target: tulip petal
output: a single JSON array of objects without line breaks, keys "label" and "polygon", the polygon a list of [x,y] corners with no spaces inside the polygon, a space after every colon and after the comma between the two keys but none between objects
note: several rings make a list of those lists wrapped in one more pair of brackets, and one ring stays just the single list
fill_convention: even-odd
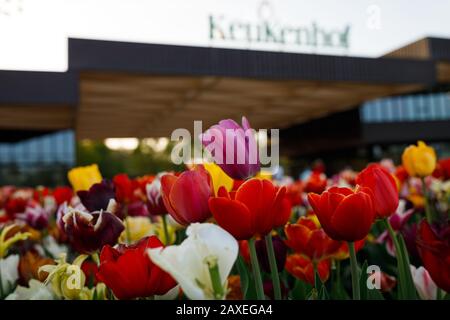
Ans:
[{"label": "tulip petal", "polygon": [[339,204],[331,219],[331,223],[334,229],[341,239],[339,240],[352,241],[360,240],[367,236],[374,219],[374,209],[372,203],[371,197],[367,194],[363,192],[359,192],[348,196],[343,200]]},{"label": "tulip petal", "polygon": [[244,204],[238,201],[224,198],[209,198],[209,206],[214,218],[220,226],[232,234],[237,240],[245,240],[251,238],[256,233],[255,226],[255,216]]}]

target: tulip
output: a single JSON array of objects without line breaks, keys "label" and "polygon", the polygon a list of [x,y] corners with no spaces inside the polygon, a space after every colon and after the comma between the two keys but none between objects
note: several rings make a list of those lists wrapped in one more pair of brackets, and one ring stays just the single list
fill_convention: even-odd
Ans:
[{"label": "tulip", "polygon": [[[349,250],[348,243],[346,242],[340,242],[341,244],[339,248],[334,252],[331,254],[330,258],[337,260],[344,260],[349,258]],[[366,238],[363,239],[355,242],[354,241],[355,247],[355,252],[357,252],[363,248],[365,244],[366,240]]]},{"label": "tulip", "polygon": [[[14,230],[18,229],[18,225],[14,224],[10,224],[12,225],[5,226],[2,230],[0,234],[0,259],[6,257],[11,246],[16,243],[27,239],[31,236],[31,232],[26,232],[16,231]],[[14,231],[14,234],[9,234]]]},{"label": "tulip", "polygon": [[122,243],[129,243],[127,242],[133,243],[137,242],[143,238],[150,236],[155,234],[155,229],[149,218],[145,217],[135,217],[129,216],[124,220],[125,229],[120,236],[119,241]]},{"label": "tulip", "polygon": [[380,165],[376,164],[372,164],[359,173],[356,179],[356,183],[363,187],[371,189],[373,196],[373,202],[375,209],[378,218],[386,218],[393,214],[397,209],[399,201],[398,191],[396,183],[392,175],[384,168]]},{"label": "tulip", "polygon": [[64,187],[58,187],[54,189],[53,194],[55,201],[58,206],[65,202],[70,203],[71,200],[73,196],[73,192],[72,188],[66,186]]},{"label": "tulip", "polygon": [[209,173],[211,177],[213,186],[214,188],[214,195],[217,196],[219,189],[219,188],[223,186],[228,192],[232,190],[234,184],[234,180],[227,175],[221,168],[221,167],[213,163],[204,163],[203,165],[204,167]]},{"label": "tulip", "polygon": [[435,169],[436,165],[436,154],[433,148],[428,146],[422,141],[418,141],[417,146],[411,145],[405,149],[402,155],[402,162],[404,167],[410,176],[415,177],[425,177],[432,174]]},{"label": "tulip", "polygon": [[379,277],[380,281],[380,289],[381,291],[386,293],[392,291],[393,288],[397,285],[397,281],[395,277],[391,276],[388,274],[384,272],[379,272],[377,271],[372,274],[376,277]]},{"label": "tulip", "polygon": [[48,226],[50,216],[50,212],[42,207],[39,203],[32,201],[28,203],[28,204],[23,213],[17,213],[16,216],[19,220],[25,221],[28,225],[35,229],[41,230]]},{"label": "tulip", "polygon": [[147,203],[148,210],[151,215],[164,215],[168,213],[168,211],[165,206],[161,192],[161,181],[159,177],[157,177],[150,183],[146,185],[146,189]]},{"label": "tulip", "polygon": [[83,190],[88,190],[93,184],[102,182],[102,177],[97,164],[93,164],[91,165],[82,167],[78,167],[71,169],[68,173],[68,178],[75,192]]},{"label": "tulip", "polygon": [[425,177],[432,174],[436,167],[436,163],[437,159],[435,151],[432,147],[427,146],[423,141],[418,141],[418,146],[411,145],[405,149],[402,155],[402,161],[403,165],[408,173],[412,177],[420,177],[422,180],[422,187],[424,199],[424,204],[426,216],[429,223],[432,223],[433,219],[432,213],[428,203],[427,194],[425,184]]},{"label": "tulip", "polygon": [[179,223],[186,226],[194,222],[202,222],[209,218],[211,215],[208,205],[208,199],[213,193],[210,176],[204,168],[200,167],[196,167],[195,169],[183,172],[179,177],[170,174],[164,175],[161,179],[161,190],[164,203],[170,215]]},{"label": "tulip", "polygon": [[353,296],[354,300],[360,300],[359,275],[357,262],[356,258],[355,241],[361,240],[367,236],[375,217],[375,208],[372,200],[373,196],[371,190],[367,188],[359,188],[355,191],[347,188],[332,187],[320,195],[313,193],[308,193],[308,199],[316,214],[324,230],[332,239],[337,240],[347,241],[349,250],[351,267]]},{"label": "tulip", "polygon": [[78,197],[85,208],[89,211],[93,211],[108,210],[111,200],[115,200],[115,195],[114,186],[111,182],[105,179],[99,183],[96,183],[91,186],[88,191],[84,190],[77,192]]},{"label": "tulip", "polygon": [[440,159],[437,164],[435,171],[434,170],[433,175],[436,178],[444,180],[442,181],[450,180],[450,158],[446,158],[444,159]]},{"label": "tulip", "polygon": [[424,266],[437,286],[447,292],[450,292],[450,227],[448,226],[442,230],[437,230],[438,232],[432,229],[428,222],[422,221],[419,226],[417,237],[417,246]]},{"label": "tulip", "polygon": [[308,256],[312,261],[317,262],[327,258],[339,249],[342,243],[334,240],[327,236],[327,235],[323,229],[317,227],[311,219],[302,216],[295,224],[287,224],[285,227],[285,232],[287,239],[286,244],[297,253]]},{"label": "tulip", "polygon": [[428,271],[422,266],[418,268],[412,265],[410,265],[411,272],[414,283],[415,286],[420,298],[423,300],[435,300],[437,297],[437,287],[430,275]]},{"label": "tulip", "polygon": [[46,285],[51,284],[54,293],[60,298],[75,300],[81,299],[82,300],[90,299],[89,289],[85,287],[86,278],[85,275],[81,269],[81,266],[88,255],[80,255],[71,263],[66,262],[66,254],[64,253],[56,260],[56,264],[40,266],[39,273],[43,272],[48,273],[48,275],[44,283]]},{"label": "tulip", "polygon": [[61,221],[61,225],[70,243],[74,249],[81,253],[92,253],[100,249],[107,244],[112,245],[116,244],[118,239],[124,228],[122,221],[114,215],[105,211],[95,211],[90,213],[69,207],[64,210]]},{"label": "tulip", "polygon": [[[277,271],[280,272],[284,269],[286,258],[287,250],[287,246],[279,236],[270,236],[272,237],[275,256],[276,259]],[[257,254],[262,270],[267,273],[271,273],[269,257],[267,249],[267,242],[262,239],[258,239],[260,240],[255,241],[255,245]]]},{"label": "tulip", "polygon": [[206,149],[211,152],[216,164],[220,166],[225,173],[230,177],[234,179],[246,179],[253,176],[259,172],[260,168],[257,143],[249,123],[247,119],[243,116],[242,121],[242,127],[233,120],[229,119],[221,121],[207,130],[201,137],[202,142]]},{"label": "tulip", "polygon": [[283,202],[285,193],[285,187],[277,188],[270,181],[253,178],[243,183],[236,192],[229,193],[223,188],[219,188],[218,197],[210,198],[209,205],[214,217],[218,224],[233,235],[237,240],[245,240],[257,235],[265,235],[269,233],[273,227],[280,225],[279,216],[286,216],[286,208]]},{"label": "tulip", "polygon": [[323,173],[313,172],[311,174],[306,182],[305,188],[305,192],[309,193],[310,192],[318,193],[319,194],[323,192],[326,188],[327,186],[327,182],[326,175]]},{"label": "tulip", "polygon": [[189,226],[186,231],[187,238],[179,245],[169,246],[163,249],[161,248],[147,250],[152,261],[171,275],[180,285],[186,296],[191,299],[221,299],[225,298],[227,284],[227,280],[238,254],[238,243],[228,232],[216,225],[208,223],[194,223]]},{"label": "tulip", "polygon": [[19,259],[19,255],[11,255],[6,258],[0,258],[0,299],[2,299],[8,295],[14,288],[19,277],[18,270]]},{"label": "tulip", "polygon": [[[389,223],[394,231],[401,232],[407,223],[414,213],[414,209],[405,210],[405,206],[406,204],[405,200],[400,200],[399,205],[396,211],[393,215],[389,217]],[[387,251],[391,256],[395,256],[396,250],[394,245],[394,241],[387,230],[379,235],[376,241],[381,244],[385,243]]]},{"label": "tulip", "polygon": [[20,257],[19,265],[18,267],[20,278],[20,283],[25,285],[32,279],[36,279],[42,281],[44,281],[47,275],[43,274],[39,274],[38,271],[41,266],[46,265],[53,264],[53,260],[49,258],[42,257],[36,252],[32,251],[28,251]]},{"label": "tulip", "polygon": [[7,296],[5,300],[53,300],[57,299],[50,287],[39,281],[32,278],[28,283],[28,287],[17,286],[13,293]]},{"label": "tulip", "polygon": [[103,248],[100,255],[100,264],[97,276],[98,280],[104,282],[113,292],[118,299],[132,299],[142,297],[148,297],[156,295],[162,295],[166,293],[176,285],[175,281],[165,272],[149,259],[146,253],[146,249],[162,248],[162,244],[155,235],[143,239],[134,246],[120,246],[116,249],[108,245]]},{"label": "tulip", "polygon": [[127,174],[118,174],[113,177],[113,183],[115,187],[116,194],[116,198],[119,203],[130,203],[135,198],[134,195],[134,188],[133,184],[131,180],[128,176]]},{"label": "tulip", "polygon": [[354,191],[348,188],[333,187],[320,195],[313,193],[308,193],[308,199],[323,228],[327,234],[331,238],[335,240],[352,242],[364,239],[369,232],[375,217],[375,211],[372,199],[372,192],[367,188],[361,188]]},{"label": "tulip", "polygon": [[[295,277],[314,286],[315,282],[314,269],[314,265],[312,261],[308,257],[298,254],[292,254],[287,257],[286,263],[285,267],[287,271]],[[317,265],[317,272],[322,282],[324,282],[328,280],[330,273],[330,268],[331,264],[329,259],[325,259],[320,261]]]},{"label": "tulip", "polygon": [[243,300],[243,296],[241,283],[239,275],[230,275],[228,278],[228,291],[226,295],[226,300]]}]

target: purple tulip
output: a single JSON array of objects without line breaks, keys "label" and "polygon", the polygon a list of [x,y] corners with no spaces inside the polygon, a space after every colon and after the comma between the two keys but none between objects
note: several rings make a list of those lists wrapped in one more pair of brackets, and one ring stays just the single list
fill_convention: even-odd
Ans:
[{"label": "purple tulip", "polygon": [[227,175],[234,179],[245,179],[255,175],[260,169],[258,150],[257,143],[254,135],[254,131],[251,127],[247,119],[243,116],[242,121],[242,127],[233,120],[229,119],[221,121],[207,130],[201,137],[202,144],[211,154],[216,164],[220,166]]},{"label": "purple tulip", "polygon": [[20,220],[24,221],[33,228],[40,230],[46,228],[48,225],[50,214],[50,212],[37,203],[31,203],[26,207],[24,212],[16,214],[15,217]]},{"label": "purple tulip", "polygon": [[115,199],[115,193],[114,186],[112,182],[104,179],[101,183],[97,183],[91,186],[88,191],[78,191],[77,194],[81,202],[88,211],[92,211],[107,210],[109,203],[111,199]]}]

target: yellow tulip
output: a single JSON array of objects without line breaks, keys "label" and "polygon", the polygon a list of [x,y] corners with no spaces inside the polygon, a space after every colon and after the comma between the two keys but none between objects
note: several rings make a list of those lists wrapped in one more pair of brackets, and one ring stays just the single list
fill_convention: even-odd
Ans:
[{"label": "yellow tulip", "polygon": [[425,177],[431,174],[435,170],[436,164],[436,155],[435,150],[431,147],[427,146],[423,141],[418,141],[418,146],[411,145],[405,149],[402,155],[402,162],[405,169],[410,176],[419,177]]},{"label": "yellow tulip", "polygon": [[46,285],[51,284],[54,293],[60,298],[68,299],[72,300],[81,299],[81,300],[90,299],[89,295],[89,291],[87,287],[85,287],[86,281],[86,277],[81,268],[82,264],[89,257],[86,255],[80,255],[72,263],[68,263],[66,259],[66,253],[62,253],[59,258],[55,260],[56,265],[45,265],[40,267],[38,273],[44,272],[49,273],[44,283]]},{"label": "yellow tulip", "polygon": [[119,242],[124,243],[134,243],[145,237],[155,234],[155,227],[151,222],[149,218],[141,216],[131,217],[133,216],[129,216],[124,220],[125,229],[120,236]]},{"label": "yellow tulip", "polygon": [[211,177],[213,185],[215,195],[217,195],[219,189],[222,185],[227,191],[231,191],[233,187],[234,182],[232,178],[227,175],[219,166],[213,163],[204,163],[203,165],[204,167],[209,173]]},{"label": "yellow tulip", "polygon": [[269,171],[262,170],[254,177],[260,179],[265,179],[271,181],[272,179],[272,173]]},{"label": "yellow tulip", "polygon": [[82,167],[78,167],[71,169],[68,173],[68,178],[75,192],[82,190],[88,190],[93,184],[98,183],[102,181],[102,176],[100,172],[97,164],[93,164],[91,165]]}]

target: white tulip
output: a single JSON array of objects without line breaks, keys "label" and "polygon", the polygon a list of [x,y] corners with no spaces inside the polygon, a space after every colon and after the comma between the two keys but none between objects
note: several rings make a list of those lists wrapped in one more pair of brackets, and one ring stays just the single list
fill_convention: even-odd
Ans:
[{"label": "white tulip", "polygon": [[410,265],[411,272],[414,284],[419,295],[422,300],[435,300],[437,296],[437,287],[426,269],[422,266],[416,269],[414,266]]},{"label": "white tulip", "polygon": [[15,288],[17,280],[19,276],[18,273],[19,255],[11,255],[6,258],[0,259],[0,285],[1,283],[0,292],[0,296],[3,297],[9,293]]},{"label": "white tulip", "polygon": [[[238,244],[232,235],[218,226],[210,223],[194,223],[189,226],[186,231],[187,237],[180,245],[175,245],[164,248],[149,249],[148,252],[152,261],[162,269],[169,273],[179,284],[188,298],[199,300],[212,299],[216,298],[211,279],[210,265],[217,263],[220,277],[220,284],[224,292],[226,292],[227,280],[229,274],[238,255]],[[225,297],[224,293],[221,298]]]},{"label": "white tulip", "polygon": [[11,293],[7,298],[6,296],[6,300],[55,300],[56,297],[49,286],[35,279],[31,279],[27,287],[18,286],[13,293]]}]

